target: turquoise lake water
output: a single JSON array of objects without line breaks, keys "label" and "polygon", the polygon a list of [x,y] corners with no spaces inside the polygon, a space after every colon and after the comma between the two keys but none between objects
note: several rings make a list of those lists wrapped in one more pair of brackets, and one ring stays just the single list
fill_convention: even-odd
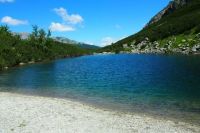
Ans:
[{"label": "turquoise lake water", "polygon": [[57,60],[53,62],[30,65],[11,69],[6,71],[0,72],[0,91],[5,92],[11,92],[22,93],[46,96],[68,98],[73,99],[100,107],[105,108],[128,112],[146,113],[158,116],[174,118],[188,121],[200,124],[200,56],[166,55],[142,55],[121,54],[117,55],[106,55],[86,56],[75,58]]}]

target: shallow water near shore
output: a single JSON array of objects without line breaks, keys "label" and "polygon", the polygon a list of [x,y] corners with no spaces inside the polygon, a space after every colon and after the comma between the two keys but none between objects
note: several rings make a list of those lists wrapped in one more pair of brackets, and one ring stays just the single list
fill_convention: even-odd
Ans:
[{"label": "shallow water near shore", "polygon": [[47,63],[35,64],[12,69],[6,71],[0,72],[0,91],[5,92],[9,92],[30,94],[55,97],[68,98],[91,104],[100,107],[107,108],[121,111],[130,112],[148,113],[154,115],[165,117],[169,117],[177,119],[184,120],[197,124],[200,124],[200,56],[168,55],[154,55],[121,54],[117,55],[104,55],[86,56],[75,58],[58,60]]}]

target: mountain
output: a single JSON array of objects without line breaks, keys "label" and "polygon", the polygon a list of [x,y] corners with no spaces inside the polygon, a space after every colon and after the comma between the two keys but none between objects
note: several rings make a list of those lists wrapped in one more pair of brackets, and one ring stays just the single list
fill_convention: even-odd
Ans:
[{"label": "mountain", "polygon": [[54,37],[53,39],[59,42],[63,43],[76,45],[82,48],[89,49],[97,49],[101,48],[97,46],[84,43],[75,41],[64,37]]},{"label": "mountain", "polygon": [[25,40],[23,39],[28,39],[28,38],[30,35],[30,33],[24,32],[13,32],[13,35],[18,35],[22,38],[21,39]]},{"label": "mountain", "polygon": [[[101,48],[97,46],[84,43],[75,41],[64,37],[52,37],[53,40],[54,38],[54,40],[59,42],[62,43],[67,44],[71,44],[79,46],[80,48],[91,49],[97,49]],[[13,32],[13,35],[18,35],[22,38],[20,39],[28,39],[28,38],[30,34],[31,33],[23,32]]]},{"label": "mountain", "polygon": [[191,0],[173,0],[175,1],[170,1],[170,3],[161,11],[153,17],[147,25],[148,26],[157,22],[163,18],[164,17],[172,13],[176,10],[182,7],[187,4],[189,4],[187,3]]},{"label": "mountain", "polygon": [[98,52],[123,52],[142,53],[140,52],[149,53],[169,53],[173,52],[184,53],[188,54],[191,53],[200,53],[200,0],[175,0],[171,2],[161,11],[152,18],[142,30],[135,34],[128,37],[117,42],[112,45],[103,48]]},{"label": "mountain", "polygon": [[76,44],[76,45],[80,43],[78,42],[64,37],[53,37],[54,40],[64,43],[71,44]]}]

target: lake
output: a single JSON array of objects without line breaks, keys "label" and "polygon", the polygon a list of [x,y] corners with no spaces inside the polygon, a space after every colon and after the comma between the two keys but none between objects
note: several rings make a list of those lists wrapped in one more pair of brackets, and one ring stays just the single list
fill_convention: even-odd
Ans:
[{"label": "lake", "polygon": [[166,117],[184,120],[200,124],[200,56],[168,55],[118,54],[120,55],[103,55],[85,56],[73,58],[57,60],[52,62],[35,64],[17,68],[13,68],[6,71],[0,72],[0,91],[5,92],[23,93],[32,95],[36,95],[65,98],[79,101],[99,107],[114,110],[128,112],[150,114],[156,116]]}]

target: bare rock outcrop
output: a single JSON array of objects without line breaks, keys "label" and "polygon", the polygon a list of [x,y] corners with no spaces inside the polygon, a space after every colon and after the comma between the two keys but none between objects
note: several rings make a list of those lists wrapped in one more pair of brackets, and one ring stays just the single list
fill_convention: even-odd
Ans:
[{"label": "bare rock outcrop", "polygon": [[146,27],[157,22],[164,17],[172,13],[176,10],[190,2],[192,0],[173,0],[175,1],[170,1],[169,3],[164,9],[154,16],[146,26]]}]

